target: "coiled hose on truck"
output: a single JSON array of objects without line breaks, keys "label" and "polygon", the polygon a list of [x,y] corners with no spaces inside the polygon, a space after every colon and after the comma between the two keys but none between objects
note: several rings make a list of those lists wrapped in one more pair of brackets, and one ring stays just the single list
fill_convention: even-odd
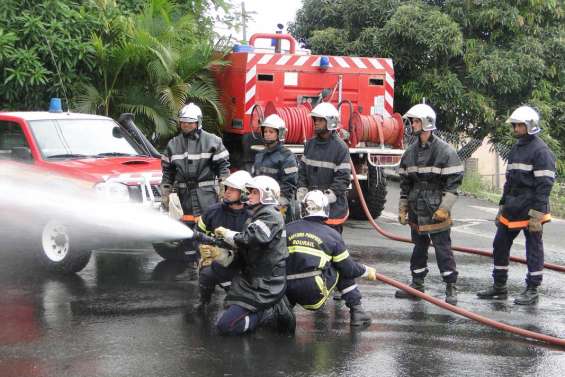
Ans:
[{"label": "coiled hose on truck", "polygon": [[[524,337],[544,342],[555,346],[565,347],[565,339],[564,339],[527,330],[490,319],[465,309],[452,305],[397,281],[382,274],[376,273],[377,280],[400,289],[442,308],[489,326]],[[368,220],[375,230],[384,236],[393,240],[412,243],[410,239],[399,237],[387,232],[374,221],[366,204],[357,176],[353,163],[351,163],[353,182],[359,198],[359,201]],[[492,253],[465,247],[453,247],[454,250],[475,254],[487,256],[492,256]],[[558,268],[545,267],[547,268],[559,271],[565,271],[565,267],[549,264]],[[524,263],[521,260],[516,261]]]}]

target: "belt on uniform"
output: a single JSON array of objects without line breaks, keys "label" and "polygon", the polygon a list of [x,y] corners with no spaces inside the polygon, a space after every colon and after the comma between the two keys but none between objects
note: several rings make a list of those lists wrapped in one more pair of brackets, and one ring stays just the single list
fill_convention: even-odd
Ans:
[{"label": "belt on uniform", "polygon": [[322,271],[320,270],[312,270],[314,271],[309,271],[307,272],[289,275],[287,275],[287,280],[294,280],[306,278],[311,277],[318,276],[322,274]]},{"label": "belt on uniform", "polygon": [[187,183],[183,182],[177,182],[175,186],[179,188],[184,188],[193,189],[199,187],[211,186],[215,185],[215,181],[213,180],[206,180],[208,181],[192,182]]}]

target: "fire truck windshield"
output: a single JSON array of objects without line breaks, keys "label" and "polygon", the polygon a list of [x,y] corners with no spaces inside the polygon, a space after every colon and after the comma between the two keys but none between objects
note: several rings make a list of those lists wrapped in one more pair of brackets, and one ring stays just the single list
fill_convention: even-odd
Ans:
[{"label": "fire truck windshield", "polygon": [[97,157],[135,156],[143,154],[140,148],[123,131],[118,124],[109,119],[68,119],[58,120],[35,120],[29,121],[34,137],[44,158],[74,158]]}]

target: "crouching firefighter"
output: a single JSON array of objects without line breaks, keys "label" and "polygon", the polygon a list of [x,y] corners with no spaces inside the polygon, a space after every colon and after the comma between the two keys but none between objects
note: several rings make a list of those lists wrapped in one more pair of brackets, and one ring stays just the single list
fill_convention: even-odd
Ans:
[{"label": "crouching firefighter", "polygon": [[[213,230],[220,227],[224,227],[239,232],[243,230],[250,215],[244,204],[247,199],[247,190],[245,186],[251,179],[251,175],[246,170],[240,170],[232,174],[221,183],[225,186],[222,202],[211,205],[198,220],[197,230],[209,236],[213,236]],[[199,249],[201,257],[200,265],[199,282],[200,295],[199,302],[195,308],[197,312],[203,313],[211,300],[216,284],[227,290],[231,284],[232,279],[237,271],[234,266],[228,263],[230,254],[227,250],[223,250],[218,246],[207,244],[200,244]]]},{"label": "crouching firefighter", "polygon": [[279,207],[286,223],[296,219],[294,212],[298,173],[296,158],[290,150],[284,146],[284,142],[286,133],[286,126],[284,120],[276,114],[272,114],[267,117],[261,125],[262,136],[265,145],[265,149],[256,155],[252,171],[253,175],[264,175],[272,177],[279,183],[281,190],[281,195],[279,199]]},{"label": "crouching firefighter", "polygon": [[[162,169],[163,173],[161,185],[162,203],[164,208],[168,210],[170,194],[174,188],[178,193],[184,215],[181,219],[186,224],[192,228],[206,208],[219,201],[216,189],[216,179],[223,180],[229,176],[229,153],[224,146],[220,138],[202,129],[202,113],[199,107],[191,103],[182,108],[178,118],[181,131],[179,135],[170,140],[162,156]],[[184,240],[182,247],[185,255],[184,260],[191,264],[197,263],[198,258],[196,243],[192,240]],[[220,197],[222,197],[223,186],[220,184]]]},{"label": "crouching firefighter", "polygon": [[273,324],[279,332],[294,333],[295,325],[295,318],[284,294],[286,286],[286,259],[288,255],[283,217],[276,208],[280,191],[278,183],[270,177],[258,176],[251,179],[246,186],[248,190],[248,207],[251,211],[251,218],[248,225],[240,232],[222,227],[215,229],[215,235],[221,238],[234,249],[234,258],[232,264],[238,269],[225,300],[227,307],[217,322],[217,328],[221,334],[232,335],[247,333],[264,324]]},{"label": "crouching firefighter", "polygon": [[287,262],[287,288],[286,295],[291,305],[298,304],[309,310],[318,310],[326,301],[335,288],[341,292],[341,296],[350,310],[350,326],[356,326],[367,325],[371,323],[371,318],[363,309],[361,302],[362,296],[354,279],[361,277],[371,280],[376,280],[376,272],[374,268],[357,263],[351,258],[341,235],[334,229],[324,223],[330,212],[327,198],[322,191],[316,190],[307,193],[302,202],[303,219],[287,224],[287,240],[289,255]]},{"label": "crouching firefighter", "polygon": [[542,282],[544,262],[544,255],[542,235],[543,224],[551,220],[549,198],[555,179],[556,164],[555,157],[547,145],[537,135],[540,131],[540,118],[538,113],[529,106],[521,106],[514,111],[506,122],[512,125],[515,136],[518,140],[508,155],[506,178],[498,214],[496,219],[497,229],[493,244],[493,258],[494,266],[492,274],[494,281],[494,286],[477,293],[479,298],[488,299],[506,299],[508,294],[507,285],[510,251],[516,236],[523,230],[526,240],[526,256],[528,272],[526,276],[526,289],[514,300],[514,304],[525,305],[535,304],[538,299],[538,288]]},{"label": "crouching firefighter", "polygon": [[[418,136],[418,140],[407,148],[401,160],[399,169],[400,183],[399,222],[403,225],[409,223],[411,227],[411,236],[414,246],[410,262],[412,280],[411,287],[424,292],[424,279],[428,272],[427,263],[430,240],[434,244],[437,263],[443,280],[446,284],[446,303],[457,304],[456,282],[458,275],[454,256],[451,247],[450,228],[452,224],[451,210],[458,196],[457,190],[462,181],[464,169],[455,150],[432,132],[436,127],[436,114],[430,106],[423,104],[414,105],[403,117],[410,123],[413,133]],[[395,295],[398,298],[416,298],[400,289]]]}]

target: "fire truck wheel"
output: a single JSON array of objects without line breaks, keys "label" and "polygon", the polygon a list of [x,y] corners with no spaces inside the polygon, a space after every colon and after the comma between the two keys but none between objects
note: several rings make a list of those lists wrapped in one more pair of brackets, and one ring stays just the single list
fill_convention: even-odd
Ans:
[{"label": "fire truck wheel", "polygon": [[161,243],[157,243],[153,244],[154,249],[159,256],[166,260],[175,261],[179,261],[181,262],[185,260],[185,256],[181,246],[182,246],[180,241],[173,241],[171,242]]},{"label": "fire truck wheel", "polygon": [[39,237],[38,254],[41,265],[49,271],[66,274],[71,274],[81,271],[89,262],[91,255],[91,250],[86,250],[81,247],[81,243],[77,234],[73,234],[72,229],[58,220],[49,220],[42,228]]},{"label": "fire truck wheel", "polygon": [[[360,182],[365,200],[372,217],[375,219],[379,217],[383,211],[386,200],[387,190],[386,185],[387,183],[383,168],[377,168],[370,165],[368,171],[368,180]],[[350,214],[352,219],[363,220],[367,218],[358,200],[350,204]]]}]

